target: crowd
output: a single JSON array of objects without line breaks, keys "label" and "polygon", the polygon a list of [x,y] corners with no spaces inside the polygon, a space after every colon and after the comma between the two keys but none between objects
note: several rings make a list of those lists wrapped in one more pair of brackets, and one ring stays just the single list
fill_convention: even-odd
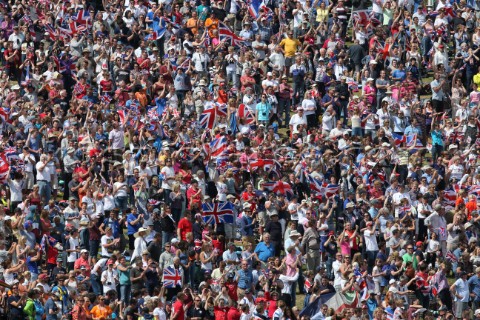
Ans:
[{"label": "crowd", "polygon": [[0,77],[0,318],[15,320],[105,320],[109,319],[136,320],[287,320],[480,319],[480,214],[479,123],[480,81],[480,3],[473,0],[374,0],[370,2],[355,0],[223,0],[97,1],[22,0],[0,2],[1,71]]}]

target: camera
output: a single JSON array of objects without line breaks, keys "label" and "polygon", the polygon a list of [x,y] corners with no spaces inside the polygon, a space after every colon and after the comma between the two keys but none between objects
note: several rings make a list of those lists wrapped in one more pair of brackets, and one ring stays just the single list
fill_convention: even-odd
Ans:
[{"label": "camera", "polygon": [[110,282],[107,282],[107,285],[112,285],[112,282],[108,281]]}]

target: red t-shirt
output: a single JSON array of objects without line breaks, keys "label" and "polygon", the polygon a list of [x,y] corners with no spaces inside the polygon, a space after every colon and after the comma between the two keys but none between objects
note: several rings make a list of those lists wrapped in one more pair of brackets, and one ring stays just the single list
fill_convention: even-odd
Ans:
[{"label": "red t-shirt", "polygon": [[237,290],[238,285],[236,281],[231,281],[233,282],[228,281],[226,283],[225,281],[225,286],[226,286],[228,290],[228,294],[232,301],[238,301]]},{"label": "red t-shirt", "polygon": [[215,320],[226,320],[227,318],[227,308],[225,307],[221,308],[216,306],[214,308],[214,312]]},{"label": "red t-shirt", "polygon": [[229,308],[227,315],[227,320],[239,320],[241,316],[241,314],[237,308],[231,307]]},{"label": "red t-shirt", "polygon": [[179,300],[177,300],[173,305],[173,309],[175,314],[179,314],[178,315],[176,318],[176,320],[184,320],[184,313],[183,302]]},{"label": "red t-shirt", "polygon": [[188,232],[192,232],[192,224],[188,219],[184,217],[179,222],[178,227],[180,230],[181,240],[186,240],[186,235]]}]

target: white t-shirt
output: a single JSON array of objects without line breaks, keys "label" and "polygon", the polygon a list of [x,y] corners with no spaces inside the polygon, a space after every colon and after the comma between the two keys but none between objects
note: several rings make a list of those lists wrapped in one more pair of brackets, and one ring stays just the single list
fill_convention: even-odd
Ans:
[{"label": "white t-shirt", "polygon": [[[77,238],[70,237],[68,241],[69,241],[69,250],[73,250],[78,248],[79,246],[79,239]],[[68,254],[67,261],[68,262],[74,262],[77,260],[78,256],[78,252],[71,252]]]},{"label": "white t-shirt", "polygon": [[365,241],[366,251],[379,251],[378,246],[376,238],[374,231],[371,231],[367,229],[367,230],[364,231],[364,235]]},{"label": "white t-shirt", "polygon": [[45,182],[50,182],[51,180],[51,174],[50,170],[47,165],[41,171],[40,168],[45,165],[44,164],[43,162],[39,162],[36,164],[37,174],[37,181],[40,180],[47,181]]},{"label": "white t-shirt", "polygon": [[469,289],[468,282],[460,278],[461,279],[457,279],[454,284],[456,289],[456,293],[462,297],[456,297],[455,295],[454,299],[455,301],[468,302],[470,297],[469,296]]},{"label": "white t-shirt", "polygon": [[111,255],[111,253],[109,253],[106,247],[103,246],[106,244],[110,244],[114,239],[114,237],[112,236],[103,235],[101,238],[101,255],[105,257],[110,257]]},{"label": "white t-shirt", "polygon": [[169,181],[173,181],[170,179],[170,180],[167,178],[174,178],[175,174],[173,167],[168,167],[166,166],[161,169],[161,174],[165,175],[164,176],[164,180],[162,180],[162,188],[165,189],[171,190],[172,188],[172,187]]},{"label": "white t-shirt", "polygon": [[109,134],[109,140],[113,141],[111,143],[112,150],[113,149],[124,149],[125,146],[124,141],[124,132],[120,130],[113,129]]},{"label": "white t-shirt", "polygon": [[34,156],[31,154],[26,155],[22,153],[22,154],[19,155],[19,158],[24,161],[24,171],[29,173],[33,172],[33,165],[30,161],[29,159],[34,160],[35,160]]},{"label": "white t-shirt", "polygon": [[21,202],[23,197],[22,196],[22,192],[23,180],[20,180],[10,179],[8,183],[10,190],[10,200],[13,202]]},{"label": "white t-shirt", "polygon": [[154,315],[155,319],[162,320],[167,320],[166,314],[164,310],[162,308],[156,307],[153,312],[153,317]]}]

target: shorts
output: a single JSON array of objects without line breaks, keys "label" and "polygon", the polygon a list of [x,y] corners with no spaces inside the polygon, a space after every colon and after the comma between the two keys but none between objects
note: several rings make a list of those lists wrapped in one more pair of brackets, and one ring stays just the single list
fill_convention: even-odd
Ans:
[{"label": "shorts", "polygon": [[468,307],[468,302],[455,301],[455,318],[462,318],[462,314]]},{"label": "shorts", "polygon": [[100,240],[90,240],[89,243],[89,256],[92,257],[96,258],[98,254],[100,242]]},{"label": "shorts", "polygon": [[28,190],[29,190],[33,189],[34,181],[34,174],[31,172],[24,172],[25,177],[24,182],[24,187]]},{"label": "shorts", "polygon": [[225,233],[225,237],[228,239],[234,239],[235,237],[235,233],[236,229],[234,224],[226,224],[228,223],[224,224]]}]

